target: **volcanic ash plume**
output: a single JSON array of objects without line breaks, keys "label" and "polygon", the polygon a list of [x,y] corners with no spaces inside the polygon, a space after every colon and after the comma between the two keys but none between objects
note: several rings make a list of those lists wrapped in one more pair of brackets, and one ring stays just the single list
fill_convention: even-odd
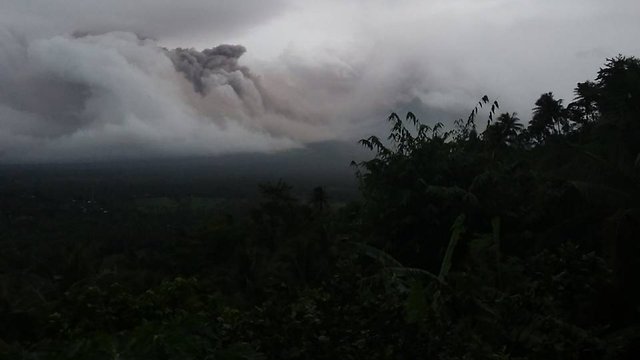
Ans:
[{"label": "volcanic ash plume", "polygon": [[349,133],[348,127],[358,119],[369,118],[396,103],[399,97],[407,93],[405,88],[392,88],[382,92],[377,84],[379,76],[387,76],[376,68],[359,70],[342,61],[309,65],[294,56],[284,56],[257,75],[239,62],[246,49],[239,45],[223,45],[203,50],[162,48],[155,40],[142,38],[131,32],[114,32],[102,33],[76,32],[72,35],[28,39],[0,29],[0,162],[23,161],[65,161],[169,156],[208,155],[236,152],[271,152],[300,146],[307,142],[336,139]]},{"label": "volcanic ash plume", "polygon": [[[205,96],[208,89],[206,83],[209,78],[219,76],[228,78],[231,73],[239,72],[246,77],[250,77],[248,68],[239,66],[238,60],[247,50],[241,45],[221,45],[216,47],[199,51],[192,49],[186,49],[178,48],[167,52],[177,71],[181,72],[193,85],[195,91]],[[238,83],[229,83],[240,96],[241,88]]]},{"label": "volcanic ash plume", "polygon": [[42,161],[215,154],[248,151],[273,151],[297,146],[298,142],[278,124],[296,121],[265,107],[260,87],[247,69],[237,64],[245,49],[241,46],[224,45],[202,51],[180,49],[168,50],[161,48],[153,40],[141,39],[133,33],[118,32],[80,36],[63,36],[27,41],[8,31],[0,31],[0,82],[0,161]]},{"label": "volcanic ash plume", "polygon": [[[269,89],[262,85],[260,78],[252,73],[248,67],[239,64],[239,59],[246,51],[245,47],[238,45],[224,45],[200,51],[193,49],[182,49],[164,50],[173,63],[176,70],[184,76],[192,85],[193,89],[201,97],[197,98],[190,97],[193,107],[205,114],[217,113],[226,118],[232,118],[249,128],[265,131],[272,135],[292,137],[303,141],[318,140],[331,137],[330,133],[323,127],[322,114],[314,114],[291,101],[286,100],[292,98],[294,90],[280,84],[273,83]],[[278,89],[284,96],[276,95]]]}]

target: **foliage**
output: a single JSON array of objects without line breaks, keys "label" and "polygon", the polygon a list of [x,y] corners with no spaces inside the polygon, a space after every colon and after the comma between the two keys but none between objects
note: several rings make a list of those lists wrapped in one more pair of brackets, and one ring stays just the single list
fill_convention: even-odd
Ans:
[{"label": "foliage", "polygon": [[[345,205],[332,200],[329,189],[318,186],[301,197],[284,181],[262,184],[248,211],[231,211],[203,199],[181,198],[55,199],[49,194],[2,194],[0,210],[0,358],[13,359],[485,359],[632,359],[640,343],[640,248],[636,239],[640,229],[640,111],[638,107],[640,60],[621,56],[607,61],[595,80],[577,84],[574,101],[566,107],[550,93],[543,94],[535,105],[533,116],[526,129],[515,113],[497,114],[499,103],[483,96],[466,120],[458,120],[454,129],[422,123],[414,113],[389,115],[390,133],[386,140],[373,136],[359,142],[374,153],[373,158],[356,164],[361,199]],[[480,133],[476,122],[484,108],[489,119]]]}]

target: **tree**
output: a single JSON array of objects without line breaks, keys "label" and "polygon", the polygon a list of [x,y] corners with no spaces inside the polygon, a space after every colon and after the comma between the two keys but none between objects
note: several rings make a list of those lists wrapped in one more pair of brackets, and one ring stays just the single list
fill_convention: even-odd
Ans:
[{"label": "tree", "polygon": [[571,120],[581,125],[593,122],[598,118],[598,108],[597,103],[600,96],[600,86],[596,83],[592,81],[586,81],[578,84],[574,90],[575,97],[573,102],[569,104],[567,108],[569,112]]},{"label": "tree", "polygon": [[515,143],[517,138],[519,134],[523,129],[523,125],[519,121],[521,120],[517,117],[517,113],[502,113],[498,118],[496,123],[501,131],[502,138],[505,144],[511,145]]},{"label": "tree", "polygon": [[483,133],[483,140],[492,153],[492,157],[496,155],[494,154],[501,149],[512,146],[520,142],[520,134],[524,126],[520,123],[516,113],[508,114],[510,113],[502,113],[497,119],[495,123],[489,124]]},{"label": "tree", "polygon": [[319,186],[314,188],[311,196],[310,203],[313,209],[314,209],[321,213],[327,208],[328,204],[328,198],[325,189],[321,186]]},{"label": "tree", "polygon": [[599,70],[596,80],[601,91],[601,95],[598,99],[597,105],[599,109],[603,114],[620,115],[640,114],[640,59],[633,57],[627,57],[620,55],[615,58],[607,59],[605,66]]},{"label": "tree", "polygon": [[597,127],[594,132],[603,150],[602,154],[611,162],[616,164],[622,172],[629,174],[637,174],[640,169],[640,144],[638,140],[640,136],[640,59],[633,57],[619,56],[608,60],[604,67],[599,70],[596,80],[600,93],[596,103],[601,115]]},{"label": "tree", "polygon": [[535,103],[533,110],[533,117],[529,125],[528,130],[532,137],[538,142],[542,142],[551,136],[559,135],[569,130],[568,122],[566,116],[566,110],[562,104],[562,99],[555,99],[552,91],[541,95],[539,99]]}]

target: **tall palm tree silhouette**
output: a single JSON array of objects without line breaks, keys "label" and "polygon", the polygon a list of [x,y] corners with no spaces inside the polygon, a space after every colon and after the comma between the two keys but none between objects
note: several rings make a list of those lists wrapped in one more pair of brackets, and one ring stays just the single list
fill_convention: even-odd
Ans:
[{"label": "tall palm tree silhouette", "polygon": [[579,116],[573,118],[574,121],[583,123],[595,121],[598,112],[597,103],[600,92],[600,87],[594,82],[590,81],[586,81],[578,84],[574,91],[575,97],[573,102],[569,106],[570,108],[577,109]]},{"label": "tall palm tree silhouette", "polygon": [[565,131],[568,125],[566,117],[566,110],[562,104],[562,99],[555,99],[552,92],[547,92],[549,93],[542,94],[539,99],[535,102],[535,106],[533,109],[533,117],[528,128],[531,135],[539,142],[540,142],[552,135],[558,135]]},{"label": "tall palm tree silhouette", "polygon": [[519,134],[523,129],[523,125],[515,112],[510,114],[508,113],[504,113],[499,116],[496,122],[496,124],[500,130],[501,137],[502,143],[512,144],[514,143]]},{"label": "tall palm tree silhouette", "polygon": [[487,145],[492,152],[492,157],[494,157],[497,151],[506,147],[511,146],[517,143],[521,132],[524,126],[520,123],[516,113],[508,114],[510,113],[503,113],[498,117],[494,123],[489,125],[483,134],[484,139]]}]

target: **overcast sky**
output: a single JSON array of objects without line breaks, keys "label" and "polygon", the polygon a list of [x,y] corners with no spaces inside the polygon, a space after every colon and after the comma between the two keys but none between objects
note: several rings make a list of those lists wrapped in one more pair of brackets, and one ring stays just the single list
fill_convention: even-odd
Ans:
[{"label": "overcast sky", "polygon": [[[640,56],[640,0],[330,0],[316,1],[272,0],[229,1],[193,0],[0,0],[0,161],[39,161],[212,154],[249,151],[274,151],[301,146],[312,141],[359,138],[381,130],[390,110],[414,110],[426,123],[450,122],[467,113],[484,93],[499,100],[503,111],[518,112],[524,122],[528,121],[533,103],[542,92],[552,91],[569,103],[575,83],[593,78],[605,59],[619,54]],[[222,44],[240,44],[203,53],[172,49],[193,48],[199,51]]]}]

